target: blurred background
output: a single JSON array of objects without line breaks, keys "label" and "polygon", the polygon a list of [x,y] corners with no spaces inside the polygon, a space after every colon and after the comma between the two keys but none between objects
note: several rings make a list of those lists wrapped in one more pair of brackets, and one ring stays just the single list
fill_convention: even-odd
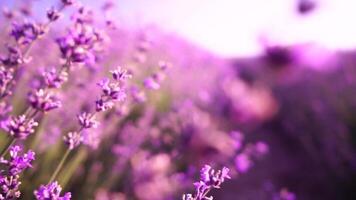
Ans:
[{"label": "blurred background", "polygon": [[[90,172],[95,170],[105,178],[111,177],[105,171],[105,166],[114,163],[123,180],[129,180],[127,188],[124,182],[117,181],[108,191],[119,193],[123,199],[122,193],[129,194],[137,199],[179,199],[180,192],[186,191],[192,180],[197,179],[197,170],[205,163],[223,164],[234,168],[233,179],[225,183],[222,189],[214,191],[214,199],[238,200],[251,200],[278,199],[293,200],[294,197],[283,197],[282,193],[289,190],[300,200],[315,200],[356,199],[356,26],[353,21],[356,17],[356,1],[352,0],[161,0],[119,0],[115,1],[83,0],[82,4],[93,9],[98,13],[96,17],[109,21],[117,27],[110,32],[111,40],[105,58],[110,58],[108,63],[131,63],[126,61],[138,42],[149,42],[150,48],[145,65],[151,65],[156,58],[168,60],[173,65],[159,94],[149,96],[158,102],[135,113],[125,121],[133,121],[128,125],[119,122],[122,131],[114,136],[107,136],[108,144],[95,153],[95,159],[88,158],[78,172],[72,172],[78,177],[84,176],[88,178],[68,182],[66,188],[79,195],[84,189],[83,182],[89,181],[93,189],[90,196],[107,195],[106,184],[103,180],[93,183],[98,177],[90,177]],[[33,19],[42,20],[48,8],[57,4],[56,0],[35,0],[24,3],[20,0],[1,0],[0,7],[26,9],[32,7]],[[120,154],[138,143],[144,143],[145,151],[128,154],[125,161],[106,161],[105,153]],[[125,146],[123,140],[127,140],[132,132],[143,134],[148,141],[133,141]],[[151,182],[141,174],[145,165],[155,165],[150,173],[158,174]],[[177,176],[184,172],[190,180],[179,186]],[[142,194],[153,190],[161,195],[146,197]],[[113,8],[103,11],[103,6],[112,4]],[[68,17],[58,23],[64,25],[70,21]],[[263,156],[245,152],[262,151]],[[81,99],[74,94],[66,100],[77,99]],[[121,170],[127,170],[130,177],[123,175]],[[49,62],[43,60],[37,62],[40,66]],[[155,144],[156,138],[161,138],[163,143]],[[121,163],[130,162],[130,170]],[[54,28],[53,33],[60,32],[59,26]],[[242,138],[244,145],[236,147]],[[1,30],[7,30],[4,22]],[[111,138],[117,138],[113,146]],[[135,115],[143,116],[140,121]],[[66,115],[76,115],[74,111]],[[178,151],[182,156],[175,157]],[[163,175],[166,179],[159,182]],[[77,79],[78,84],[83,80]]]}]

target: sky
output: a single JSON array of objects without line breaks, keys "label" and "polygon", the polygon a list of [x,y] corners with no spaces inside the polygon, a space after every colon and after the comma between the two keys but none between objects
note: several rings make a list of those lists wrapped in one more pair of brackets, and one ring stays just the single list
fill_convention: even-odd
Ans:
[{"label": "sky", "polygon": [[[356,47],[356,25],[353,21],[356,17],[356,0],[315,0],[318,6],[316,10],[309,15],[302,17],[295,12],[296,0],[115,0],[116,8],[113,17],[125,26],[136,27],[142,27],[148,24],[154,24],[161,28],[165,31],[175,33],[188,40],[219,55],[227,57],[242,56],[252,56],[261,53],[265,44],[273,45],[277,44],[288,45],[308,43],[314,43],[324,48],[333,50],[346,49],[352,49]],[[97,8],[103,0],[81,0],[86,4]],[[36,0],[48,5],[48,0]]]},{"label": "sky", "polygon": [[353,49],[356,45],[356,25],[353,21],[356,17],[356,0],[315,0],[317,5],[317,9],[309,15],[301,17],[295,10],[297,0],[121,0],[117,2],[117,10],[116,15],[133,25],[140,26],[149,23],[156,24],[164,29],[178,34],[189,40],[222,56],[252,56],[260,53],[263,49],[263,45],[267,44],[281,44],[290,45],[304,43],[314,43],[324,48],[333,50],[346,49]]}]

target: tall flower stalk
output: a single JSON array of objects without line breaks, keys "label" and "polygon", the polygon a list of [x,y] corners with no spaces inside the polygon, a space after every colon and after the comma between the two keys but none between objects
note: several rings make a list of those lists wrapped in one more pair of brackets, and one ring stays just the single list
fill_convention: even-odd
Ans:
[{"label": "tall flower stalk", "polygon": [[88,113],[84,112],[78,115],[77,117],[79,125],[78,130],[67,133],[64,137],[64,141],[67,146],[67,149],[56,168],[51,177],[49,183],[53,182],[57,178],[58,174],[62,168],[70,153],[74,149],[80,145],[83,141],[83,131],[89,129],[98,127],[99,122],[95,120],[95,116],[101,113],[113,108],[116,102],[121,102],[125,100],[126,96],[126,91],[124,87],[124,82],[132,76],[125,70],[119,67],[115,70],[111,71],[112,79],[106,78],[99,82],[97,85],[101,88],[102,92],[99,98],[95,102],[95,111],[92,113]]}]

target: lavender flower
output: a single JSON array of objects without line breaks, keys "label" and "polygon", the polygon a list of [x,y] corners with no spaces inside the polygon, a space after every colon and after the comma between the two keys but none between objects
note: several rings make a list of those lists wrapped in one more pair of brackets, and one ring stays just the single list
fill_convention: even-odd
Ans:
[{"label": "lavender flower", "polygon": [[19,198],[21,194],[20,190],[19,192],[19,187],[21,184],[20,180],[19,182],[19,177],[18,175],[12,176],[6,176],[0,175],[0,200],[14,200]]},{"label": "lavender flower", "polygon": [[56,181],[43,186],[45,185],[41,185],[39,189],[34,191],[34,194],[37,200],[70,200],[71,198],[71,193],[69,192],[65,193],[64,196],[61,196],[60,194],[62,190],[61,186]]},{"label": "lavender flower", "polygon": [[84,112],[79,115],[78,114],[78,119],[79,123],[81,126],[82,127],[87,129],[89,128],[93,128],[91,127],[96,128],[98,126],[99,122],[95,120],[94,116],[91,114]]},{"label": "lavender flower", "polygon": [[64,139],[63,137],[65,143],[68,147],[71,151],[72,150],[78,146],[83,142],[83,137],[81,133],[75,132],[69,132],[65,137],[64,135]]},{"label": "lavender flower", "polygon": [[61,107],[61,101],[55,96],[48,92],[44,92],[46,91],[42,89],[39,89],[39,90],[29,93],[28,98],[28,100],[31,106],[34,108],[43,112],[45,112]]},{"label": "lavender flower", "polygon": [[196,188],[196,192],[194,196],[191,194],[187,194],[183,195],[183,200],[212,200],[213,198],[212,196],[208,197],[206,196],[211,189],[216,188],[220,188],[221,184],[226,180],[224,179],[229,179],[231,178],[228,174],[230,170],[226,167],[223,167],[223,169],[216,172],[215,171],[210,165],[206,165],[201,169],[200,176],[200,181],[195,183],[194,184]]},{"label": "lavender flower", "polygon": [[11,67],[13,67],[23,63],[27,62],[29,61],[24,58],[23,58],[22,54],[19,48],[12,46],[8,46],[7,49],[8,54],[5,58],[4,56],[0,58],[0,62],[1,61],[3,65]]},{"label": "lavender flower", "polygon": [[62,2],[65,6],[69,6],[74,4],[76,2],[73,0],[62,0]]},{"label": "lavender flower", "polygon": [[51,68],[50,70],[43,73],[43,76],[46,84],[48,88],[60,88],[62,84],[68,80],[68,74],[67,72],[63,70],[59,72],[54,68]]},{"label": "lavender flower", "polygon": [[8,160],[6,160],[3,158],[2,157],[0,162],[3,164],[6,164],[8,167],[9,175],[11,176],[15,176],[19,174],[26,169],[33,166],[32,165],[31,162],[35,160],[35,154],[34,152],[30,150],[26,153],[21,156],[19,154],[22,150],[20,146],[15,145],[15,146],[10,147],[10,159]]},{"label": "lavender flower", "polygon": [[1,96],[5,96],[11,94],[11,93],[12,92],[7,90],[9,84],[13,78],[13,69],[5,69],[5,67],[1,66],[0,69],[0,92]]},{"label": "lavender flower", "polygon": [[[0,163],[6,165],[6,170],[0,171],[0,200],[10,200],[19,199],[20,195],[19,187],[21,183],[19,180],[19,174],[29,167],[33,167],[31,163],[35,160],[35,153],[30,150],[26,153],[22,155],[19,154],[22,150],[20,146],[15,145],[10,147],[9,152],[10,150],[10,158],[7,160],[3,158],[0,158]],[[6,176],[5,174],[6,171]]]},{"label": "lavender flower", "polygon": [[59,11],[52,7],[52,8],[47,11],[47,17],[51,22],[55,21],[59,19],[61,15],[60,15]]},{"label": "lavender flower", "polygon": [[128,71],[124,69],[119,66],[117,69],[110,71],[114,80],[121,81],[123,81],[129,78],[132,78],[132,76]]},{"label": "lavender flower", "polygon": [[122,101],[126,98],[126,94],[123,89],[118,85],[120,84],[116,82],[112,82],[108,79],[104,79],[98,83],[98,86],[101,87],[103,95],[101,96],[106,97],[115,101]]},{"label": "lavender flower", "polygon": [[102,94],[100,98],[96,102],[96,112],[103,111],[110,109],[114,106],[114,102],[119,101],[123,101],[126,97],[126,93],[124,89],[120,87],[118,82],[111,82],[110,79],[104,79],[98,83],[98,85],[102,90]]},{"label": "lavender flower", "polygon": [[14,37],[18,44],[27,45],[43,35],[44,35],[45,31],[44,26],[40,24],[35,24],[37,23],[31,22],[26,21],[22,23],[13,23],[12,29],[10,35]]},{"label": "lavender flower", "polygon": [[96,109],[97,112],[100,112],[108,110],[114,107],[114,103],[112,101],[103,99],[99,99],[95,101]]},{"label": "lavender flower", "polygon": [[91,63],[95,62],[95,57],[93,53],[100,50],[101,43],[104,41],[104,37],[102,33],[95,29],[91,26],[86,24],[76,24],[76,26],[72,29],[70,31],[66,36],[58,38],[57,43],[60,49],[62,58],[74,63],[87,63],[85,62]]},{"label": "lavender flower", "polygon": [[57,43],[60,49],[62,56],[62,58],[69,60],[72,62],[77,63],[81,63],[86,61],[90,56],[88,51],[81,47],[76,45],[73,38],[69,37],[63,37],[57,39]]},{"label": "lavender flower", "polygon": [[195,200],[195,199],[192,194],[183,194],[182,200]]},{"label": "lavender flower", "polygon": [[77,13],[75,13],[72,17],[73,21],[74,21],[79,24],[92,24],[94,20],[94,14],[92,10],[86,7],[83,6],[79,8]]},{"label": "lavender flower", "polygon": [[29,135],[34,132],[34,127],[38,126],[38,123],[34,121],[35,120],[31,118],[27,118],[26,115],[20,115],[20,116],[12,118],[3,122],[3,127],[9,134],[15,138],[20,139],[26,139],[28,135]]}]

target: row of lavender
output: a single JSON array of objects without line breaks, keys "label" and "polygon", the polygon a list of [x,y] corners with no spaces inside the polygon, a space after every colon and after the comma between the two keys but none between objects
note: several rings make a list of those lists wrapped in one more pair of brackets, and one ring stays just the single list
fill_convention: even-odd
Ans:
[{"label": "row of lavender", "polygon": [[[201,167],[200,180],[195,183],[195,193],[182,195],[184,200],[212,199],[211,190],[219,187],[226,179],[235,178],[248,171],[256,160],[261,159],[268,151],[267,143],[259,141],[245,144],[243,135],[233,125],[224,123],[224,104],[220,100],[243,96],[235,105],[240,108],[242,121],[254,116],[263,117],[259,111],[267,108],[245,111],[253,95],[247,86],[233,75],[224,62],[206,53],[182,53],[182,48],[189,52],[189,47],[170,46],[166,42],[156,43],[157,38],[148,36],[147,30],[137,34],[118,28],[109,18],[96,16],[93,11],[71,0],[61,0],[58,7],[54,7],[47,11],[46,23],[39,23],[28,20],[33,18],[29,4],[16,13],[16,7],[12,10],[5,10],[2,29],[10,28],[10,34],[1,36],[6,43],[0,65],[0,111],[2,122],[1,149],[0,199],[94,199],[165,199],[182,198],[181,194],[190,189],[195,176]],[[295,195],[284,189],[273,194],[275,199],[295,199]],[[105,3],[101,9],[107,17],[113,4]],[[229,166],[215,171],[207,163],[216,166]],[[64,14],[72,12],[69,23]],[[56,25],[71,24],[63,30]],[[61,186],[72,192],[62,193]],[[221,97],[221,89],[227,97]],[[215,81],[224,83],[216,86]]]}]

